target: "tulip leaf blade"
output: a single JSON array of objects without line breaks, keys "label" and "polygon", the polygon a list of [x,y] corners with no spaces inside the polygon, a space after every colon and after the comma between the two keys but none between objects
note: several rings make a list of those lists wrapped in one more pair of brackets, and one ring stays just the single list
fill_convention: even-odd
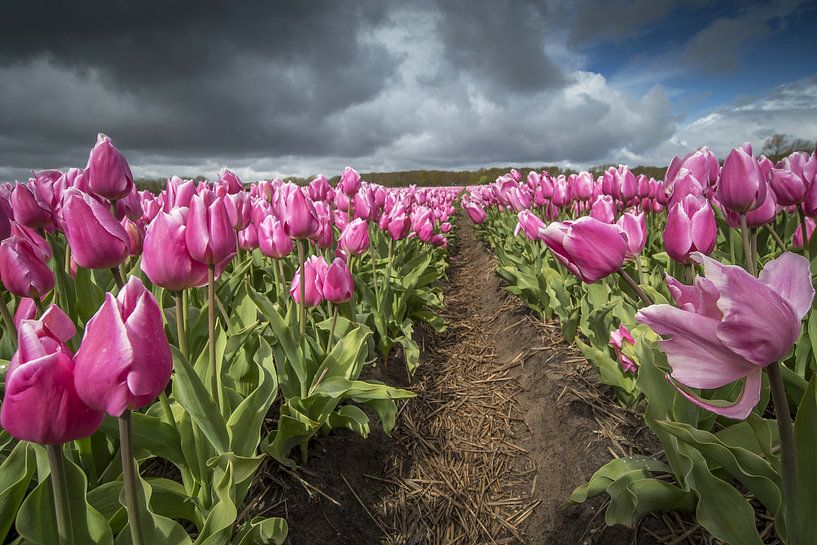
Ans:
[{"label": "tulip leaf blade", "polygon": [[0,543],[4,541],[26,494],[30,482],[36,470],[36,459],[33,447],[25,441],[20,441],[14,447],[9,455],[0,466]]},{"label": "tulip leaf blade", "polygon": [[174,347],[173,349],[175,376],[173,382],[173,392],[176,399],[179,403],[189,414],[193,422],[202,432],[219,454],[229,451],[229,437],[225,421],[214,399],[185,357]]},{"label": "tulip leaf blade", "polygon": [[817,504],[817,467],[814,462],[814,454],[817,450],[817,388],[817,375],[813,375],[799,407],[794,426],[794,433],[797,485],[797,500],[793,509],[798,515],[795,525],[790,525],[789,533],[797,537],[791,540],[796,543],[817,543],[817,526],[809,515]]},{"label": "tulip leaf blade", "polygon": [[[135,446],[146,450],[150,453],[168,460],[178,465],[184,463],[184,456],[180,446],[180,437],[177,431],[170,425],[162,422],[160,418],[137,412],[131,412],[132,432]],[[106,416],[100,428],[102,432],[112,438],[118,438],[118,422],[114,417]]]}]

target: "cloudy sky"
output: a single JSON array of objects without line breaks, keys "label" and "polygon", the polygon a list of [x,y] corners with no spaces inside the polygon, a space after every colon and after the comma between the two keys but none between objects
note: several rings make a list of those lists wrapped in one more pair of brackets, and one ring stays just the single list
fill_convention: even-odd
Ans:
[{"label": "cloudy sky", "polygon": [[98,132],[106,132],[126,154],[137,176],[210,175],[227,165],[249,180],[283,174],[336,174],[348,163],[362,171],[520,164],[594,165],[608,161],[663,165],[675,154],[705,144],[721,155],[747,139],[759,144],[776,131],[800,138],[817,139],[817,1],[628,0],[596,2],[581,0],[311,1],[76,1],[16,0],[3,6],[0,40],[0,179],[24,178],[32,168],[84,166]]}]

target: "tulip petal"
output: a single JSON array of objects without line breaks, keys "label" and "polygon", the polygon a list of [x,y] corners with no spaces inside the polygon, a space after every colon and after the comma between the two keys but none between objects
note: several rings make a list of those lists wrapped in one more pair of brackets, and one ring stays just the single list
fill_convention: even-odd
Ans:
[{"label": "tulip petal", "polygon": [[767,263],[759,276],[759,280],[767,285],[791,306],[798,320],[802,320],[811,309],[812,302],[815,292],[811,279],[811,273],[808,260],[804,257],[787,251],[777,258]]},{"label": "tulip petal", "polygon": [[720,321],[722,317],[722,313],[717,306],[717,302],[719,297],[719,293],[711,281],[701,276],[696,277],[694,286],[690,286],[683,284],[676,279],[666,274],[666,280],[667,286],[677,305],[682,309],[709,317]]},{"label": "tulip petal", "polygon": [[667,377],[676,389],[687,399],[695,405],[713,413],[732,419],[739,420],[743,420],[747,418],[759,401],[761,396],[762,376],[762,370],[759,368],[746,376],[742,392],[739,398],[732,404],[710,400],[705,400],[687,391],[681,387],[669,376]]},{"label": "tulip petal", "polygon": [[793,309],[771,287],[755,278],[741,267],[724,265],[710,258],[697,253],[692,257],[704,263],[707,278],[711,280],[721,294],[717,304],[725,316],[717,328],[717,337],[730,349],[752,363],[761,366],[777,361],[786,354],[797,339],[800,332],[800,322],[795,315]]},{"label": "tulip petal", "polygon": [[670,305],[661,304],[650,306],[638,312],[636,317],[639,322],[649,326],[659,335],[670,335],[669,339],[660,342],[662,350],[666,353],[668,361],[672,368],[672,377],[689,387],[710,389],[717,388],[742,378],[753,371],[754,367],[723,344],[717,335],[716,329],[719,323],[716,319],[677,308]]}]

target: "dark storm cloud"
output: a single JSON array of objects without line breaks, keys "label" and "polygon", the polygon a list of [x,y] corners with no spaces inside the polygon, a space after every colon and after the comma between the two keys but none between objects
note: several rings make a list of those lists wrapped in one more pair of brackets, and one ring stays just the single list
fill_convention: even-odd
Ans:
[{"label": "dark storm cloud", "polygon": [[[143,151],[271,153],[359,153],[370,149],[371,141],[330,133],[324,123],[326,116],[371,99],[385,87],[395,64],[384,46],[365,42],[368,31],[385,17],[381,2],[374,0],[368,3],[324,2],[164,2],[149,6],[142,2],[19,2],[4,15],[4,32],[0,34],[0,65],[3,69],[3,87],[30,87],[31,100],[0,99],[5,114],[0,118],[0,131],[38,148],[45,133],[56,147],[89,140],[98,129],[108,131],[121,146]],[[32,81],[32,64],[53,75],[52,81]],[[95,90],[99,95],[96,102],[77,109]]]},{"label": "dark storm cloud", "polygon": [[566,17],[573,17],[574,21],[570,31],[570,39],[571,43],[578,45],[588,42],[606,39],[620,40],[631,37],[639,33],[647,25],[664,19],[672,9],[679,4],[679,0],[613,0],[602,2],[586,2],[582,9],[575,10],[576,6],[573,2],[569,4],[569,12],[560,15]]}]

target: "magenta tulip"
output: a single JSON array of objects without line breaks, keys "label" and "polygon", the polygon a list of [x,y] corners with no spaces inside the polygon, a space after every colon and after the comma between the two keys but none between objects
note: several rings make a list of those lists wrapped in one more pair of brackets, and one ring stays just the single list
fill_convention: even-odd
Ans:
[{"label": "magenta tulip", "polygon": [[523,210],[517,214],[518,221],[513,235],[517,237],[520,231],[524,231],[526,237],[530,240],[541,240],[541,230],[545,228],[545,223],[537,216],[528,210]]},{"label": "magenta tulip", "polygon": [[[788,353],[800,335],[801,321],[810,310],[814,294],[808,262],[804,257],[787,252],[767,264],[757,279],[740,267],[724,265],[699,253],[693,255],[694,260],[704,264],[705,277],[697,277],[693,286],[685,286],[669,276],[666,281],[678,307],[666,304],[648,306],[637,314],[638,321],[647,324],[657,333],[668,337],[660,344],[672,369],[671,377],[674,385],[693,403],[714,413],[734,419],[745,419],[760,400],[763,368],[778,361]],[[745,378],[742,394],[733,404],[708,402],[680,387],[715,389]]]},{"label": "magenta tulip", "polygon": [[602,222],[611,224],[615,223],[616,207],[613,198],[608,195],[600,195],[593,203],[591,209],[590,216]]},{"label": "magenta tulip", "polygon": [[355,195],[360,188],[361,180],[359,173],[354,169],[348,166],[346,166],[342,174],[338,187],[346,196],[351,197]]},{"label": "magenta tulip", "polygon": [[335,304],[340,304],[351,300],[354,293],[355,285],[352,275],[343,259],[336,258],[326,270],[322,285],[322,292],[325,299]]},{"label": "magenta tulip", "polygon": [[150,403],[164,390],[170,379],[172,368],[171,350],[164,331],[162,313],[154,297],[138,278],[132,277],[115,298],[109,293],[98,312],[90,319],[86,327],[81,346],[76,356],[75,385],[80,398],[90,407],[118,418],[127,410],[136,410]]},{"label": "magenta tulip", "polygon": [[229,193],[222,198],[229,219],[230,225],[237,231],[241,231],[250,223],[252,208],[251,199],[249,193],[242,191],[234,193]]},{"label": "magenta tulip", "polygon": [[90,436],[100,427],[105,414],[92,409],[81,400],[75,388],[75,364],[71,352],[65,344],[76,333],[73,323],[59,308],[51,306],[40,320],[24,320],[19,324],[18,339],[18,349],[11,360],[6,377],[4,397],[0,419],[3,428],[15,438],[48,445],[56,445]]},{"label": "magenta tulip", "polygon": [[286,235],[282,222],[270,214],[261,223],[258,228],[258,246],[265,255],[276,259],[280,259],[290,254],[295,246],[293,240]]},{"label": "magenta tulip", "polygon": [[635,341],[629,329],[622,323],[618,329],[612,331],[610,335],[609,343],[613,348],[617,359],[622,370],[628,373],[635,373],[638,369],[638,365],[629,357],[622,352],[624,342],[634,346]]},{"label": "magenta tulip", "polygon": [[245,228],[238,232],[238,237],[239,247],[243,250],[251,251],[259,247],[257,228],[252,222]]},{"label": "magenta tulip", "polygon": [[645,213],[634,214],[627,212],[620,217],[617,224],[626,235],[628,249],[626,254],[628,258],[634,258],[642,252],[647,242],[646,224]]},{"label": "magenta tulip", "polygon": [[222,198],[217,197],[214,192],[207,190],[192,198],[187,219],[187,228],[185,232],[187,247],[191,257],[196,260],[209,265],[221,265],[230,261],[235,254],[237,245],[237,238]]},{"label": "magenta tulip", "polygon": [[157,285],[169,290],[178,291],[189,288],[202,286],[207,283],[208,272],[206,264],[193,259],[189,253],[186,241],[188,208],[175,208],[170,213],[160,212],[148,227],[144,238],[141,268],[153,284]]},{"label": "magenta tulip", "polygon": [[54,288],[54,274],[30,242],[17,236],[13,236],[0,243],[0,278],[7,291],[19,296],[40,299]]},{"label": "magenta tulip", "polygon": [[244,192],[244,187],[239,177],[232,171],[225,168],[219,178],[219,185],[225,188],[227,194],[239,194]]},{"label": "magenta tulip", "polygon": [[123,217],[120,223],[125,229],[129,237],[129,255],[134,256],[142,255],[145,230],[144,225],[141,220],[135,222],[127,217]]},{"label": "magenta tulip", "polygon": [[319,220],[313,203],[296,185],[286,199],[282,218],[285,233],[292,239],[299,240],[311,238],[317,235],[320,228]]},{"label": "magenta tulip", "polygon": [[325,201],[329,193],[330,186],[328,181],[324,175],[319,175],[308,184],[308,191],[310,199],[314,201]]},{"label": "magenta tulip", "polygon": [[767,189],[767,182],[757,161],[741,147],[732,150],[726,159],[722,167],[720,180],[717,189],[717,199],[728,210],[741,214],[759,207],[764,201]]},{"label": "magenta tulip", "polygon": [[[322,257],[318,256],[311,256],[304,262],[305,278],[305,304],[310,307],[319,305],[323,300],[324,296],[322,291],[328,265]],[[290,294],[294,302],[301,304],[300,283],[301,268],[299,268],[296,272],[291,283]]]},{"label": "magenta tulip", "polygon": [[802,203],[805,198],[808,187],[803,178],[790,170],[772,168],[770,175],[770,184],[777,198],[777,203],[783,206],[796,205]]},{"label": "magenta tulip", "polygon": [[[799,223],[793,235],[792,242],[793,246],[799,248],[803,248],[804,244],[803,237],[802,223]],[[817,226],[817,222],[810,217],[806,217],[805,219],[807,230],[807,240],[810,241],[812,237],[814,231]]]},{"label": "magenta tulip", "polygon": [[370,244],[367,221],[357,218],[351,222],[344,228],[338,241],[338,246],[348,254],[357,255],[361,254],[367,250]]},{"label": "magenta tulip", "polygon": [[481,224],[487,219],[487,215],[484,209],[480,206],[474,203],[468,203],[464,208],[470,219],[474,224]]},{"label": "magenta tulip", "polygon": [[109,137],[99,133],[97,143],[91,151],[85,173],[87,177],[88,188],[95,194],[107,199],[112,200],[123,198],[131,192],[133,185],[133,177],[127,161],[122,154],[113,144]]},{"label": "magenta tulip", "polygon": [[11,193],[10,202],[13,212],[15,221],[27,227],[38,229],[51,224],[53,220],[52,211],[48,204],[43,201],[29,185],[20,184],[16,184]]},{"label": "magenta tulip", "polygon": [[72,256],[80,267],[92,269],[111,268],[120,265],[129,256],[129,236],[126,230],[112,215],[109,209],[91,196],[76,189],[72,188],[65,191],[62,209],[62,226],[72,252]]},{"label": "magenta tulip", "polygon": [[626,236],[617,225],[603,222],[587,216],[574,221],[556,222],[549,224],[540,234],[556,258],[566,266],[570,272],[586,283],[592,283],[621,269],[626,257],[627,247]]},{"label": "magenta tulip", "polygon": [[700,252],[707,255],[713,251],[717,238],[717,227],[713,210],[709,202],[701,196],[689,195],[672,207],[669,212],[663,237],[664,244],[668,254],[673,260],[683,263],[690,263],[690,255],[694,252]]}]

